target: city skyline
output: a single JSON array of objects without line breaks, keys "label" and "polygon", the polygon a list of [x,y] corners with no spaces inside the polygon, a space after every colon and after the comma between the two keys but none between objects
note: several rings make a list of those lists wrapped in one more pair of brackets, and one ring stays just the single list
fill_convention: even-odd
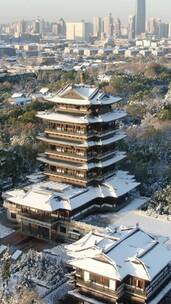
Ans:
[{"label": "city skyline", "polygon": [[[74,0],[68,3],[68,1],[64,0],[44,0],[42,1],[38,0],[34,1],[32,0],[28,1],[24,0],[13,0],[11,4],[11,0],[7,0],[1,4],[0,17],[0,23],[4,23],[24,19],[32,19],[38,16],[47,20],[56,20],[62,16],[67,20],[70,21],[78,20],[82,19],[91,20],[93,17],[98,15],[102,17],[111,12],[114,18],[120,17],[123,22],[127,22],[128,16],[134,14],[135,14],[135,0],[120,0],[119,5],[117,5],[117,0],[107,0],[101,3],[99,7],[97,0],[95,0],[92,5],[92,1],[88,0],[86,2],[82,1]],[[170,18],[169,9],[171,9],[171,2],[168,0],[158,0],[157,7],[154,0],[147,0],[147,18],[154,16],[161,18],[169,22]],[[165,6],[166,10],[163,10],[163,6]]]}]

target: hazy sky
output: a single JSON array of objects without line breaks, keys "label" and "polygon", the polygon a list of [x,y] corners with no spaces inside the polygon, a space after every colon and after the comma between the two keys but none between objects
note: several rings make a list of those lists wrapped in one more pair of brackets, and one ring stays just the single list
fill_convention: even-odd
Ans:
[{"label": "hazy sky", "polygon": [[[127,15],[134,13],[135,0],[0,0],[0,23],[22,19],[31,19],[37,17],[37,16],[45,18],[47,20],[55,20],[62,16],[69,21],[78,20],[82,19],[91,20],[92,16],[98,15],[103,16],[112,11],[113,17],[120,17],[123,21],[127,20]],[[147,8],[148,16],[156,16],[171,21],[171,0],[147,0]]]}]

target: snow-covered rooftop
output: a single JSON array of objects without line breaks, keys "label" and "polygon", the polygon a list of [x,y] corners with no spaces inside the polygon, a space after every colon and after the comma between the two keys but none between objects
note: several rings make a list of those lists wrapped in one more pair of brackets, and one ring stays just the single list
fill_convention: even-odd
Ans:
[{"label": "snow-covered rooftop", "polygon": [[[5,226],[0,223],[0,240],[6,237],[14,232],[14,230],[12,230],[12,229]],[[3,247],[0,247],[0,253],[1,255],[1,251]]]},{"label": "snow-covered rooftop", "polygon": [[159,303],[162,299],[163,301],[163,299],[168,293],[169,292],[171,291],[171,282],[170,282],[165,286],[167,287],[163,288],[157,296],[148,303],[150,304],[154,304]]},{"label": "snow-covered rooftop", "polygon": [[115,132],[108,138],[102,137],[100,138],[96,141],[89,140],[79,143],[81,142],[76,141],[62,140],[58,138],[59,139],[54,139],[48,138],[43,135],[38,136],[37,138],[42,141],[54,144],[56,144],[68,146],[74,146],[86,148],[86,147],[101,146],[108,145],[114,143],[123,139],[127,136],[126,135],[124,132],[120,131],[116,132]]},{"label": "snow-covered rooftop", "polygon": [[24,94],[22,93],[15,93],[10,97],[15,99],[16,98],[20,98],[24,97]]},{"label": "snow-covered rooftop", "polygon": [[[81,85],[77,84],[78,85],[69,85],[67,86],[63,89],[58,92],[57,95],[52,98],[46,99],[51,102],[58,103],[66,104],[87,106],[90,105],[108,105],[116,103],[122,100],[121,99],[120,97],[115,97],[100,90],[100,89],[86,85],[80,84]],[[77,96],[69,99],[68,95],[70,92],[75,93],[73,94]]]},{"label": "snow-covered rooftop", "polygon": [[49,88],[41,88],[40,91],[41,94],[47,94],[49,92]]},{"label": "snow-covered rooftop", "polygon": [[61,167],[65,167],[73,169],[86,170],[90,170],[94,168],[102,168],[110,166],[122,160],[126,157],[126,153],[124,152],[119,152],[118,150],[118,152],[111,154],[109,159],[104,160],[100,160],[97,162],[93,162],[82,164],[75,163],[72,161],[71,163],[67,161],[54,160],[50,160],[45,157],[39,157],[38,160],[44,163]]},{"label": "snow-covered rooftop", "polygon": [[8,201],[12,203],[47,212],[54,212],[61,209],[66,210],[75,210],[80,207],[88,203],[97,198],[105,198],[110,197],[117,198],[136,188],[139,184],[134,179],[134,177],[129,175],[128,172],[121,171],[117,171],[116,174],[109,178],[103,183],[97,187],[91,186],[84,188],[73,186],[61,183],[44,181],[37,184],[33,184],[24,189],[18,189],[6,192],[3,197]]},{"label": "snow-covered rooftop", "polygon": [[102,114],[103,115],[95,116],[87,115],[79,116],[68,114],[58,113],[45,111],[41,112],[38,112],[37,117],[45,120],[58,122],[67,122],[77,124],[81,124],[100,123],[113,121],[126,117],[126,112],[122,110],[114,110],[110,112]]},{"label": "snow-covered rooftop", "polygon": [[[122,229],[114,231],[109,235],[97,235],[92,232],[74,244],[66,246],[68,253],[71,257],[70,265],[86,270],[93,273],[118,280],[122,280],[128,275],[150,281],[166,267],[171,261],[171,251],[165,245],[161,243],[151,235],[146,233],[138,227],[130,229]],[[105,258],[106,264],[102,262],[101,256]]]}]

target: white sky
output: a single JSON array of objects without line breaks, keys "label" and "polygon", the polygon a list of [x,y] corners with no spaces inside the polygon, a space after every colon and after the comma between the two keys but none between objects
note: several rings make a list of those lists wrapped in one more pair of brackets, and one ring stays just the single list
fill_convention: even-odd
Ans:
[{"label": "white sky", "polygon": [[[22,19],[30,19],[38,17],[38,16],[43,18],[46,20],[57,20],[60,16],[69,21],[82,19],[89,20],[94,16],[98,15],[103,16],[111,12],[114,17],[120,17],[122,21],[127,21],[127,16],[134,13],[135,4],[135,0],[0,0],[0,23]],[[147,8],[148,16],[154,16],[162,18],[167,21],[171,21],[171,0],[147,0]]]}]

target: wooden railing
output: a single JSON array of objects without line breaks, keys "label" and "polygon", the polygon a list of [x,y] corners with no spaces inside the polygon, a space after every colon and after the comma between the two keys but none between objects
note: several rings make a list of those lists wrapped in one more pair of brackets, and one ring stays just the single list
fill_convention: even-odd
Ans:
[{"label": "wooden railing", "polygon": [[104,130],[94,130],[84,131],[65,129],[47,128],[45,131],[45,133],[49,134],[53,134],[57,136],[64,137],[68,138],[66,137],[80,138],[87,139],[93,137],[97,137],[97,141],[101,136],[103,136],[107,135],[111,133],[111,134],[118,131],[118,129],[114,130],[116,129],[111,128]]},{"label": "wooden railing", "polygon": [[126,292],[136,295],[144,297],[148,296],[146,294],[146,293],[147,292],[142,289],[134,286],[133,286],[126,284],[124,284],[124,288]]},{"label": "wooden railing", "polygon": [[49,176],[50,178],[51,176],[51,180],[57,180],[64,181],[70,184],[72,184],[79,185],[85,187],[83,186],[88,186],[86,185],[95,179],[91,178],[93,179],[87,178],[89,179],[74,176],[61,173],[59,173],[47,170],[45,173],[45,175]]},{"label": "wooden railing", "polygon": [[20,217],[26,220],[28,220],[28,222],[38,222],[44,224],[42,223],[47,223],[49,225],[50,223],[50,225],[55,223],[56,221],[57,223],[57,219],[50,216],[50,217],[44,215],[33,213],[20,211],[19,213],[18,213]]},{"label": "wooden railing", "polygon": [[146,298],[146,292],[143,290],[134,286],[131,286],[124,283],[119,286],[116,290],[117,291],[113,291],[108,287],[103,285],[97,284],[96,283],[91,281],[87,282],[86,282],[81,279],[77,277],[76,280],[76,286],[90,290],[104,295],[105,296],[111,297],[116,299],[122,297],[122,295],[126,292],[127,292],[136,296],[143,297],[141,298]]},{"label": "wooden railing", "polygon": [[[86,288],[95,292],[98,292],[106,296],[114,298],[118,298],[118,294],[119,296],[117,289],[116,291],[112,291],[109,287],[103,285],[97,284],[91,281],[90,282],[86,282],[80,279],[77,279],[76,281],[76,285],[81,287]],[[121,292],[121,289],[120,290]]]},{"label": "wooden railing", "polygon": [[114,155],[114,151],[113,150],[101,153],[98,153],[98,152],[93,155],[92,154],[82,155],[77,154],[77,152],[72,153],[66,152],[59,152],[55,150],[51,150],[49,148],[46,152],[46,154],[50,155],[54,155],[55,157],[59,157],[61,159],[65,159],[78,160],[80,162],[86,162],[92,160],[101,160],[106,157],[108,157],[113,153]]}]

